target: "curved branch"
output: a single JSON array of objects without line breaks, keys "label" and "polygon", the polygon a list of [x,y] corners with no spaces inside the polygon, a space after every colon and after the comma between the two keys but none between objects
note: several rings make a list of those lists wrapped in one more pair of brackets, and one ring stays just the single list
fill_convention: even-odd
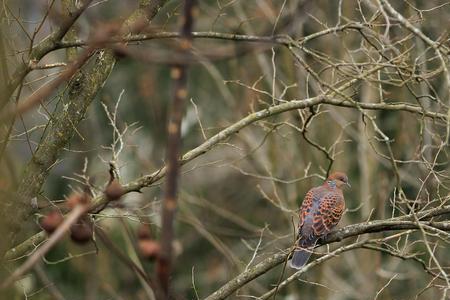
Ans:
[{"label": "curved branch", "polygon": [[371,245],[370,243],[380,241],[378,240],[368,240],[360,242],[355,243],[345,246],[341,247],[332,252],[328,253],[309,263],[304,267],[295,273],[290,276],[282,282],[275,288],[260,296],[259,299],[263,300],[268,299],[277,291],[285,287],[289,284],[300,278],[300,276],[308,271],[314,267],[327,261],[331,259],[344,252],[361,248],[386,253],[391,256],[405,260],[412,260],[420,264],[424,270],[435,278],[443,279],[442,275],[436,274],[429,269],[424,261],[417,257],[412,255],[410,256],[404,255],[379,247]]},{"label": "curved branch", "polygon": [[[416,223],[412,221],[403,221],[403,219],[410,218],[412,216],[404,216],[386,221],[384,220],[374,221],[367,223],[361,223],[347,226],[341,229],[332,232],[317,245],[319,246],[340,241],[345,238],[362,235],[362,234],[388,231],[414,229],[419,229],[420,226]],[[205,300],[214,300],[225,299],[237,290],[249,282],[260,276],[285,261],[290,253],[289,249],[285,249],[284,252],[277,253],[265,259],[253,267],[240,274],[228,282],[215,292],[206,298]],[[450,222],[421,222],[421,224],[430,226],[441,230],[450,231]],[[442,214],[448,213],[450,210],[450,206],[448,206],[442,210]],[[427,212],[422,212],[423,216],[427,215]]]},{"label": "curved branch", "polygon": [[370,242],[370,240],[358,242],[345,246],[339,248],[318,258],[304,266],[304,267],[293,274],[286,279],[274,288],[262,295],[259,299],[263,300],[264,299],[269,299],[272,295],[292,282],[300,277],[300,276],[316,266],[321,264],[331,259],[344,252],[361,248],[365,245]]},{"label": "curved branch", "polygon": [[[192,38],[199,38],[210,39],[225,40],[239,42],[249,42],[264,43],[284,45],[286,46],[294,44],[298,46],[305,44],[305,43],[325,35],[349,29],[358,30],[363,30],[364,25],[357,23],[350,23],[344,25],[330,28],[314,33],[296,40],[287,35],[263,36],[240,34],[217,32],[208,31],[202,32],[192,32]],[[167,39],[180,38],[181,36],[179,32],[155,32],[153,33],[139,34],[127,36],[126,38],[112,39],[108,42],[113,43],[133,42],[144,41],[159,39]],[[77,40],[75,41],[61,41],[56,45],[55,49],[86,46],[89,42],[82,40]]]}]

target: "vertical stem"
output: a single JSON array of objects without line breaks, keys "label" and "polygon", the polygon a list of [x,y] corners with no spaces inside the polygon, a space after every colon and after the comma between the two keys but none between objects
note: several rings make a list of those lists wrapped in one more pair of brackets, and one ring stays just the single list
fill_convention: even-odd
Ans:
[{"label": "vertical stem", "polygon": [[[156,271],[159,282],[160,292],[160,299],[168,299],[169,293],[169,280],[173,265],[172,258],[172,243],[174,236],[174,219],[177,206],[177,192],[179,169],[179,161],[181,141],[181,124],[184,111],[184,103],[187,97],[187,68],[186,64],[173,65],[171,72],[171,76],[174,82],[173,98],[168,127],[168,138],[166,159],[167,167],[167,177],[165,183],[165,190],[162,211],[161,253],[157,261]],[[193,19],[193,12],[194,0],[185,0],[183,23],[181,30],[181,52],[189,53],[191,46],[191,35]]]}]

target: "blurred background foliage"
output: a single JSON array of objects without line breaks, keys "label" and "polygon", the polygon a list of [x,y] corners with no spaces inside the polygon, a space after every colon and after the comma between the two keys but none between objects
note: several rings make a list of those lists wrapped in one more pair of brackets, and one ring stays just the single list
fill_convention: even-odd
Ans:
[{"label": "blurred background foliage", "polygon": [[[307,190],[322,183],[329,169],[345,171],[349,176],[353,189],[345,191],[347,210],[339,226],[402,215],[406,206],[394,207],[397,171],[407,199],[421,198],[420,208],[438,198],[443,204],[448,191],[448,147],[440,147],[444,141],[446,125],[406,111],[366,111],[391,141],[392,154],[398,161],[396,171],[389,158],[389,151],[370,122],[358,109],[319,104],[311,109],[289,111],[252,124],[182,168],[174,246],[177,254],[171,284],[175,295],[181,299],[202,299],[248,267],[293,244],[298,208]],[[54,205],[62,207],[66,196],[82,185],[72,179],[86,167],[86,173],[100,192],[108,181],[108,166],[114,134],[103,105],[112,110],[118,102],[117,127],[121,130],[128,126],[124,139],[125,146],[117,161],[123,184],[164,166],[167,116],[173,87],[170,75],[171,63],[181,58],[176,39],[153,39],[129,44],[147,57],[145,62],[126,56],[120,57],[75,134],[53,167],[38,198],[40,209],[19,236],[21,241],[40,230],[38,220]],[[314,97],[324,89],[293,56],[289,49],[279,45],[196,38],[193,43],[194,60],[189,65],[188,81],[189,97],[182,126],[183,154],[222,130],[253,112],[281,103],[270,95],[289,101]],[[200,0],[194,30],[264,36],[287,35],[297,40],[328,28],[354,22],[373,25],[373,30],[383,36],[386,24],[376,1],[340,1]],[[277,299],[415,299],[439,299],[442,290],[418,263],[370,250],[353,250],[314,268],[298,281],[278,292]],[[16,284],[16,299],[53,299],[49,285],[55,285],[66,299],[149,299],[148,291],[133,271],[122,264],[110,249],[100,242],[77,245],[66,238],[51,250],[39,266],[48,279],[47,285],[36,271]],[[448,99],[448,87],[435,54],[419,39],[393,21],[389,34],[390,46],[405,54],[397,64],[417,74],[431,74],[426,81],[399,77],[394,67],[386,67],[376,74],[358,81],[344,94],[360,102],[409,103],[446,114],[447,107],[438,99]],[[324,82],[331,84],[349,80],[383,60],[380,53],[393,57],[375,37],[365,37],[357,30],[331,32],[305,44],[305,51],[295,50]],[[95,216],[95,225],[105,230],[113,243],[147,272],[153,274],[154,263],[139,256],[136,250],[136,233],[140,224],[149,224],[154,238],[159,236],[162,186],[159,182],[139,193],[130,193]],[[52,114],[64,108],[65,90],[63,86],[39,107],[28,112],[14,124],[2,167],[7,175],[1,184],[9,188],[17,183],[24,167],[39,143]],[[21,59],[21,50],[29,48],[28,38],[47,11],[50,1],[12,1],[2,0],[2,18],[3,56],[11,70]],[[391,1],[398,11],[412,19],[423,32],[447,45],[450,6],[444,1],[416,1]],[[85,40],[94,29],[102,24],[125,19],[138,6],[137,1],[95,1],[74,25],[78,39]],[[239,290],[231,299],[263,294],[292,271],[278,266]],[[151,22],[151,32],[179,30],[182,1],[168,1]],[[26,78],[22,94],[29,95],[61,71],[62,67],[32,71]],[[421,239],[420,233],[412,233],[396,242],[407,252],[417,253],[425,260],[429,259],[423,244],[412,242]],[[67,62],[67,48],[47,54],[39,64]],[[35,39],[42,39],[59,25],[51,14]],[[438,261],[449,261],[448,244],[435,244]],[[56,0],[51,11],[61,11],[61,2]],[[11,271],[19,264],[19,260],[6,265]],[[345,241],[327,246],[332,250],[341,246]],[[302,132],[306,120],[312,116],[308,129]],[[370,237],[383,237],[387,233],[376,233]],[[430,168],[440,174],[430,177]],[[424,97],[413,97],[411,90]]]}]

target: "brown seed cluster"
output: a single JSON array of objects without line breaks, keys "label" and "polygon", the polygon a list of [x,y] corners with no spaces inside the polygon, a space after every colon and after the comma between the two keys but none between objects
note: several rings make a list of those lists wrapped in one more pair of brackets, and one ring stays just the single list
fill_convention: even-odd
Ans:
[{"label": "brown seed cluster", "polygon": [[61,213],[57,210],[52,210],[44,217],[40,220],[40,224],[42,228],[43,229],[49,234],[53,233],[56,229],[63,221],[64,219]]},{"label": "brown seed cluster", "polygon": [[[70,237],[72,241],[78,244],[84,244],[92,240],[93,234],[93,230],[92,223],[86,213],[78,219],[76,223],[71,226],[70,231]],[[87,192],[82,193],[74,193],[68,198],[67,203],[68,207],[71,209],[78,205],[87,205],[91,202],[91,198]]]},{"label": "brown seed cluster", "polygon": [[83,219],[72,225],[70,229],[71,233],[70,236],[72,240],[76,243],[80,244],[84,244],[92,240],[93,233],[93,229],[92,224],[87,218],[83,218]]},{"label": "brown seed cluster", "polygon": [[120,199],[125,193],[125,191],[123,187],[119,182],[117,179],[113,179],[106,188],[104,194],[105,192],[105,195],[109,201],[114,201]]},{"label": "brown seed cluster", "polygon": [[[91,240],[93,235],[93,230],[92,223],[89,218],[85,213],[70,228],[70,236],[72,240],[77,243],[83,244]],[[46,214],[40,221],[41,226],[48,234],[52,234],[63,222],[64,218],[61,212],[55,209]],[[88,193],[73,192],[67,199],[66,204],[69,210],[75,209],[74,208],[79,205],[89,205],[91,199]]]},{"label": "brown seed cluster", "polygon": [[67,206],[71,211],[75,206],[80,205],[85,205],[90,203],[90,196],[85,193],[81,193],[75,192],[68,197],[66,201]]},{"label": "brown seed cluster", "polygon": [[160,255],[161,249],[159,242],[151,238],[151,231],[149,226],[144,224],[139,227],[137,234],[138,238],[138,248],[141,255],[141,256],[150,260],[154,260],[155,259]]},{"label": "brown seed cluster", "polygon": [[[80,244],[84,244],[92,240],[93,234],[93,227],[92,222],[89,218],[86,213],[78,219],[70,228],[70,237],[73,242]],[[64,217],[59,210],[52,210],[40,220],[40,224],[43,230],[45,230],[48,234],[52,234],[64,221]],[[83,192],[74,192],[67,198],[66,203],[68,209],[72,210],[79,205],[89,205],[91,201],[91,197],[88,189]],[[110,201],[115,201],[120,199],[125,194],[125,190],[118,180],[115,178],[111,178],[111,180],[104,192],[106,198]],[[150,249],[148,245],[144,245],[143,248],[147,256],[156,251],[155,249]],[[148,239],[150,236],[148,233]]]}]

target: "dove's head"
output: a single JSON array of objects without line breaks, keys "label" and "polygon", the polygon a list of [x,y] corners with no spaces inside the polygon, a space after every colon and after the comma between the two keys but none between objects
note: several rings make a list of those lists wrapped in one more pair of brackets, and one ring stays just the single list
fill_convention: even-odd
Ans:
[{"label": "dove's head", "polygon": [[332,172],[327,179],[327,182],[334,182],[334,183],[338,188],[342,188],[345,184],[346,185],[349,187],[351,187],[350,182],[349,184],[348,178],[346,174],[342,172]]}]

